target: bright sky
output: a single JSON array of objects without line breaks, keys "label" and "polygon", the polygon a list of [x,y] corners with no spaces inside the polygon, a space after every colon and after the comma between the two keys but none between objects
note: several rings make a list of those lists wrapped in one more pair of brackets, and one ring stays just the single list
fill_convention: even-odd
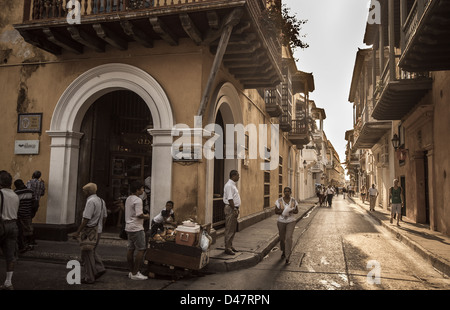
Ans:
[{"label": "bright sky", "polygon": [[314,100],[317,107],[324,108],[327,117],[324,123],[324,130],[327,137],[332,143],[339,155],[341,162],[345,162],[345,153],[346,147],[345,132],[353,128],[353,111],[352,104],[348,102],[348,98],[357,50],[364,47],[363,38],[366,25],[370,0],[282,0],[290,10],[291,15],[296,15],[299,20],[305,19],[309,21],[303,26],[302,34],[307,36],[303,39],[311,46],[305,50],[297,49],[294,56],[297,60],[297,68],[302,71],[314,73],[315,91],[310,94],[310,99]]}]

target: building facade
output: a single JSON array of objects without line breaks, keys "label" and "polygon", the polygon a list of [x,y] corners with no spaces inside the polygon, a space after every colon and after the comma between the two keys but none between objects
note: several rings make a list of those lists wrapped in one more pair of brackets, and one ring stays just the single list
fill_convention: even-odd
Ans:
[{"label": "building facade", "polygon": [[355,162],[349,159],[354,149],[359,151],[359,166],[353,166],[354,171],[364,177],[372,171],[371,179],[381,187],[381,205],[387,205],[388,190],[392,183],[392,178],[397,178],[404,189],[406,206],[403,211],[404,215],[415,222],[429,225],[430,229],[450,235],[450,217],[447,191],[442,189],[448,188],[447,172],[450,164],[448,157],[450,150],[446,137],[450,131],[448,120],[450,109],[449,103],[450,57],[448,53],[449,34],[450,28],[445,26],[450,20],[450,5],[449,1],[429,0],[385,0],[381,2],[381,23],[367,25],[364,42],[372,48],[358,51],[351,88],[349,101],[354,103],[355,124],[352,144],[348,154],[348,162]]},{"label": "building facade", "polygon": [[[35,170],[41,170],[47,189],[35,221],[39,238],[63,240],[80,222],[84,204],[81,187],[88,182],[98,183],[98,194],[104,198],[114,220],[113,200],[128,193],[128,185],[135,180],[150,180],[150,216],[154,216],[163,208],[167,200],[173,200],[178,220],[191,219],[218,229],[224,224],[222,192],[231,170],[239,171],[241,178],[238,184],[242,200],[239,224],[241,228],[272,214],[274,202],[281,194],[284,186],[292,186],[294,197],[304,200],[314,195],[314,176],[303,158],[303,147],[314,142],[314,129],[309,97],[314,88],[313,75],[298,71],[289,49],[281,46],[277,38],[264,29],[261,16],[266,7],[266,0],[233,1],[206,0],[202,1],[135,1],[131,0],[71,1],[80,6],[72,11],[66,10],[68,1],[25,0],[12,2],[6,11],[0,13],[0,51],[2,58],[0,73],[4,129],[0,134],[3,147],[0,151],[0,167],[10,172],[14,179],[29,179]],[[217,152],[222,149],[223,156],[207,157],[206,146]],[[244,128],[242,137],[236,132],[239,126]]]}]

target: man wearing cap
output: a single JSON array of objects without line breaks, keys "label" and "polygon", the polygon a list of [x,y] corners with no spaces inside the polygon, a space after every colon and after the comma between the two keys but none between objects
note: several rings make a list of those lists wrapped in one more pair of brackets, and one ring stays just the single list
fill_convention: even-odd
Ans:
[{"label": "man wearing cap", "polygon": [[235,255],[236,249],[232,245],[233,240],[235,235],[237,224],[237,220],[239,213],[239,209],[241,205],[241,201],[239,193],[236,184],[240,177],[238,171],[232,170],[230,173],[230,177],[229,181],[225,184],[224,188],[224,192],[223,201],[225,205],[224,211],[225,215],[225,253],[231,255]]},{"label": "man wearing cap", "polygon": [[85,275],[81,282],[87,284],[93,284],[99,277],[103,275],[106,271],[101,258],[96,250],[102,231],[104,225],[106,221],[107,213],[106,207],[104,201],[96,195],[97,189],[97,185],[93,183],[88,183],[83,188],[83,192],[87,198],[86,204],[83,213],[83,220],[77,231],[72,236],[77,239],[84,227],[92,227],[99,226],[97,231],[98,235],[96,243],[93,249],[89,249],[81,248],[81,258],[84,263]]}]

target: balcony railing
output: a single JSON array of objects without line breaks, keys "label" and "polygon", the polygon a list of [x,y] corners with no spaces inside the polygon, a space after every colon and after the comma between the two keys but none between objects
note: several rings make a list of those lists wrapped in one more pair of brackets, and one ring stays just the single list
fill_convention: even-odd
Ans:
[{"label": "balcony railing", "polygon": [[216,0],[26,0],[26,8],[30,9],[25,14],[24,21],[31,20],[37,20],[61,18],[66,18],[69,12],[68,5],[69,7],[71,2],[73,5],[74,13],[79,11],[81,16],[98,15],[105,15],[113,13],[126,12],[145,9],[146,10],[180,6],[188,4],[201,3],[213,3],[218,1]]},{"label": "balcony railing", "polygon": [[272,117],[279,117],[283,111],[281,105],[281,94],[278,88],[272,88],[270,89],[266,89],[265,92],[265,104],[267,113]]},{"label": "balcony railing", "polygon": [[413,5],[403,26],[403,31],[405,35],[405,39],[406,45],[408,45],[417,29],[424,12],[428,6],[431,2],[431,0],[416,0]]}]

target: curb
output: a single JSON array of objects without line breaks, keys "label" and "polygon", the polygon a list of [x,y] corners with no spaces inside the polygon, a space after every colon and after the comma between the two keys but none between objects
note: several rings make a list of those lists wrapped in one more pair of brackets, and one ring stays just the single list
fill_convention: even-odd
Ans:
[{"label": "curb", "polygon": [[349,199],[355,204],[359,207],[366,211],[370,216],[378,222],[385,228],[401,242],[409,247],[413,250],[433,266],[437,270],[445,275],[450,276],[450,264],[442,260],[431,252],[419,244],[400,232],[394,227],[392,227],[381,220],[365,208],[355,201],[350,197]]}]

